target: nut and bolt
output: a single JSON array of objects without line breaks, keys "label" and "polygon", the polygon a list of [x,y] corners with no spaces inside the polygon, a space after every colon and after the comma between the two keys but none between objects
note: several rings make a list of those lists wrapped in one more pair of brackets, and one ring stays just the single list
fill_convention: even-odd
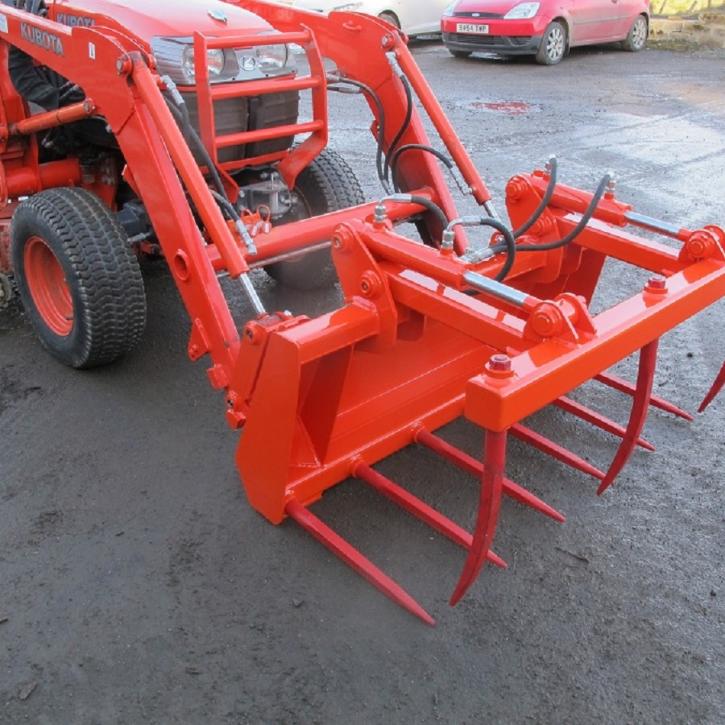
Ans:
[{"label": "nut and bolt", "polygon": [[647,292],[655,294],[667,294],[667,282],[666,278],[658,275],[659,276],[654,276],[649,279],[645,288]]},{"label": "nut and bolt", "polygon": [[495,354],[490,359],[488,365],[490,370],[498,372],[509,372],[512,368],[512,362],[510,356],[503,354]]}]

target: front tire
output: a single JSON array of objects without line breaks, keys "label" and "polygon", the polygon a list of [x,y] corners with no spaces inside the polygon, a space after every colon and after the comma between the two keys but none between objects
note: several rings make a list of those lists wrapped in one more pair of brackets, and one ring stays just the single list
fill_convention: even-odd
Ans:
[{"label": "front tire", "polygon": [[42,344],[54,357],[72,368],[86,369],[113,363],[137,346],[144,330],[146,318],[146,301],[143,281],[138,261],[123,230],[112,213],[99,198],[84,189],[58,188],[40,192],[22,203],[13,216],[11,234],[11,252],[18,292],[26,314]]},{"label": "front tire", "polygon": [[627,37],[623,43],[623,47],[626,51],[633,52],[638,52],[642,50],[646,47],[649,30],[648,22],[646,16],[640,15],[634,21],[630,29]]},{"label": "front tire", "polygon": [[[354,172],[340,154],[328,148],[321,153],[298,177],[293,193],[299,210],[281,223],[292,223],[301,219],[313,217],[363,204],[365,200],[364,193]],[[265,267],[268,274],[279,283],[299,290],[309,290],[329,287],[335,284],[338,279],[329,249],[322,249],[285,261],[276,263]]]},{"label": "front tire", "polygon": [[542,37],[541,43],[536,55],[536,60],[539,64],[546,65],[555,65],[561,62],[566,53],[568,44],[568,31],[564,24],[559,21],[553,21],[547,28]]}]

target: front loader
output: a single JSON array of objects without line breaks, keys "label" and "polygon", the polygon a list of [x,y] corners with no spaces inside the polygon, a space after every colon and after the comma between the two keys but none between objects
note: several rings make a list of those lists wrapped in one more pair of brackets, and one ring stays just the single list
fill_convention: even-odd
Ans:
[{"label": "front loader", "polygon": [[[146,321],[140,257],[164,258],[190,317],[188,356],[206,365],[210,385],[222,394],[227,424],[241,433],[236,461],[250,505],[272,523],[294,520],[386,595],[431,625],[434,619],[404,589],[315,515],[311,507],[329,488],[355,477],[463,548],[464,566],[450,603],[458,603],[486,565],[507,566],[492,547],[504,495],[561,523],[563,515],[506,475],[507,440],[513,437],[596,480],[599,494],[608,489],[637,448],[654,448],[641,436],[650,406],[688,419],[690,415],[652,393],[659,338],[668,331],[725,296],[725,233],[714,225],[695,230],[648,217],[617,198],[614,177],[606,174],[593,194],[561,184],[555,157],[543,169],[513,177],[506,187],[507,220],[497,212],[488,189],[415,63],[400,32],[377,18],[342,11],[324,15],[254,0],[123,0],[30,0],[0,7],[0,206],[0,279],[7,298],[11,278],[41,343],[63,363],[82,369],[112,362],[135,347]],[[475,529],[469,532],[375,469],[376,464],[407,446],[424,447],[480,480]],[[328,96],[330,92],[360,94],[371,110],[381,197],[367,202],[349,165],[328,148]],[[525,419],[551,404],[620,441],[611,466],[605,472],[527,426]],[[265,309],[249,271],[262,268],[283,284],[304,288],[339,282],[344,302],[317,318]],[[639,292],[594,315],[590,306],[605,263],[612,261],[640,271]],[[623,425],[575,401],[569,393],[591,379],[632,398],[631,418]],[[445,441],[438,430],[461,416],[481,427],[484,443],[480,460]],[[254,313],[241,328],[234,322],[220,279],[233,279]],[[481,212],[461,217],[446,180],[449,172]],[[615,377],[608,368],[636,352],[640,369],[634,383]],[[441,144],[432,147],[419,108],[427,116]],[[415,240],[399,233],[405,222],[415,223]]]}]

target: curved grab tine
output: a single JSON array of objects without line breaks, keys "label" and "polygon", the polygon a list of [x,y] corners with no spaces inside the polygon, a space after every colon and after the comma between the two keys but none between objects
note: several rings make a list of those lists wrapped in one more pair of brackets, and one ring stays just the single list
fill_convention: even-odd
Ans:
[{"label": "curved grab tine", "polygon": [[724,363],[712,387],[703,401],[698,412],[702,413],[710,404],[725,386],[725,363]]},{"label": "curved grab tine", "polygon": [[640,354],[639,368],[632,409],[625,436],[605,477],[598,488],[597,495],[603,494],[612,484],[630,458],[640,437],[647,418],[654,380],[659,340],[655,339],[642,348]]},{"label": "curved grab tine", "polygon": [[487,431],[485,441],[484,465],[481,480],[481,491],[478,515],[472,545],[459,580],[450,600],[451,606],[455,606],[475,581],[486,562],[495,533],[499,515],[506,460],[507,431],[497,432]]}]

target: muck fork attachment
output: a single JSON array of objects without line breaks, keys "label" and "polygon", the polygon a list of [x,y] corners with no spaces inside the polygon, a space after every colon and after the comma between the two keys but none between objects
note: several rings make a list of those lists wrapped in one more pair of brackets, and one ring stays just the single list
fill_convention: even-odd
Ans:
[{"label": "muck fork attachment", "polygon": [[[393,600],[429,624],[433,619],[397,584],[308,510],[328,488],[349,477],[360,480],[466,550],[466,559],[450,604],[461,600],[487,563],[506,566],[492,548],[504,494],[561,523],[564,516],[506,476],[507,439],[513,437],[596,480],[599,495],[612,485],[637,448],[654,449],[641,435],[651,406],[690,420],[690,415],[652,393],[660,336],[725,294],[725,235],[715,227],[666,235],[680,240],[676,247],[639,237],[621,229],[640,220],[610,192],[576,240],[562,249],[547,250],[550,241],[568,233],[592,202],[592,195],[558,185],[535,233],[525,234],[506,282],[494,280],[505,261],[494,235],[490,252],[474,262],[449,250],[424,247],[397,235],[380,209],[374,218],[339,225],[333,233],[333,256],[345,295],[345,306],[316,320],[281,319],[271,327],[262,321],[250,322],[245,345],[262,347],[245,414],[247,422],[238,453],[238,465],[251,503],[275,524],[289,516]],[[372,467],[379,461],[411,443],[427,449],[480,479],[480,494],[474,531],[469,533]],[[617,437],[621,442],[606,472],[522,423],[526,418],[550,404]],[[594,316],[587,309],[604,263],[609,258],[645,272],[641,292]],[[592,379],[633,398],[629,421],[623,426],[571,399],[568,393]],[[514,179],[508,189],[508,212],[516,225],[539,204],[551,179],[542,171]],[[484,430],[483,457],[480,462],[434,433],[461,415]],[[639,371],[633,384],[607,373],[608,368],[633,353],[639,354]],[[657,222],[647,219],[649,231]]]}]

